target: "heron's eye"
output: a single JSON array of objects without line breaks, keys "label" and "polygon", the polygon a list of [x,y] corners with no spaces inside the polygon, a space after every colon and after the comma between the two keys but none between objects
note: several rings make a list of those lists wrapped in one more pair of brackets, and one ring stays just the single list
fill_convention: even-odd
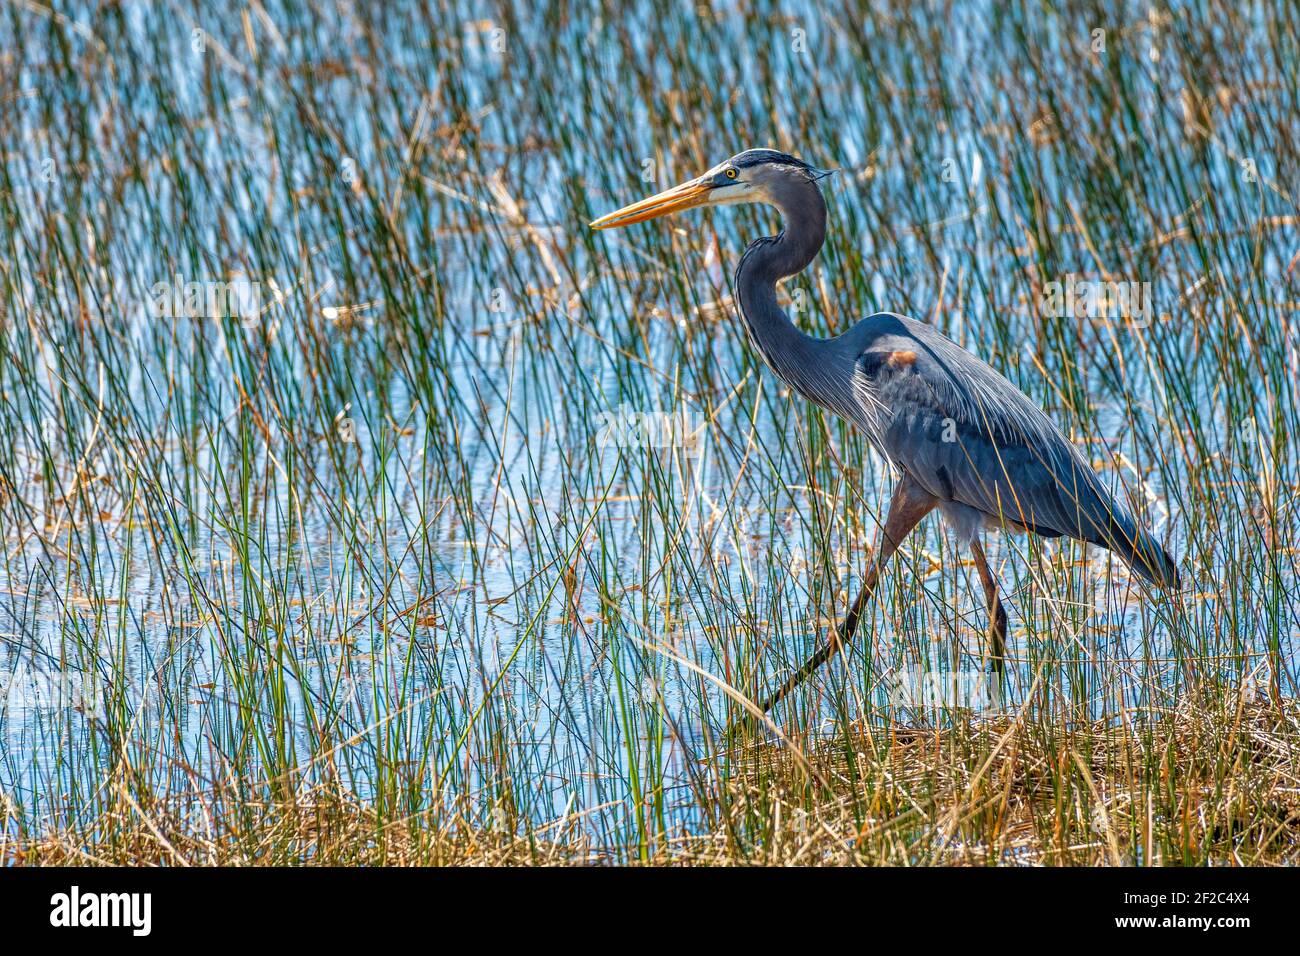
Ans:
[{"label": "heron's eye", "polygon": [[738,171],[735,167],[730,167],[725,170],[725,174],[728,179],[735,180],[738,176]]}]

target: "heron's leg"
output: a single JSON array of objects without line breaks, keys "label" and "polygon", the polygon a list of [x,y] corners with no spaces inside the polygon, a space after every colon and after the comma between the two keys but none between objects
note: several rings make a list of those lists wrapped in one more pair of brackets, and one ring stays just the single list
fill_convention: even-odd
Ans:
[{"label": "heron's leg", "polygon": [[996,674],[1000,675],[1004,672],[1007,623],[1007,617],[1000,598],[996,581],[992,573],[982,546],[978,538],[973,538],[969,545],[985,594],[989,611],[990,635],[992,647],[992,666]]},{"label": "heron's leg", "polygon": [[869,567],[861,589],[853,603],[844,621],[830,636],[827,642],[776,691],[759,705],[764,713],[786,696],[821,666],[837,654],[854,636],[863,608],[873,593],[880,575],[887,563],[910,532],[937,505],[937,500],[922,488],[906,473],[894,489],[880,545]]}]

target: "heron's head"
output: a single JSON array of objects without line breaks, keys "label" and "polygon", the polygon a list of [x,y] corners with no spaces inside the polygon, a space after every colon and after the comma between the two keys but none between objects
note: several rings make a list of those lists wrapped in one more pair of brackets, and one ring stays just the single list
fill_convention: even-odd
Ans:
[{"label": "heron's head", "polygon": [[766,203],[787,209],[797,197],[810,193],[820,195],[815,181],[829,174],[790,155],[769,149],[749,149],[730,158],[696,178],[624,207],[591,222],[591,228],[602,229],[630,225],[690,208],[738,203]]}]

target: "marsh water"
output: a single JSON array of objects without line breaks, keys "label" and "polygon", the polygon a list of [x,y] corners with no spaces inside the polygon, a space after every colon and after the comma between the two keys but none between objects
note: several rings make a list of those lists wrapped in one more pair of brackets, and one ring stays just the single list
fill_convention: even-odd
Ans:
[{"label": "marsh water", "polygon": [[1035,709],[1102,721],[1175,705],[1188,680],[1294,695],[1296,626],[1297,211],[1295,25],[1266,3],[1230,13],[1195,4],[1162,14],[1116,4],[1108,16],[1010,5],[911,4],[898,11],[815,4],[438,5],[252,4],[247,9],[131,4],[8,9],[3,18],[0,510],[6,559],[0,589],[0,784],[8,828],[93,815],[117,786],[177,801],[236,779],[244,792],[333,784],[400,814],[451,806],[480,826],[643,833],[648,812],[686,832],[701,818],[691,768],[717,752],[737,694],[760,696],[814,650],[859,584],[894,476],[856,433],[793,396],[752,354],[730,296],[731,272],[748,242],[779,227],[769,211],[735,207],[594,235],[589,219],[697,173],[746,146],[773,145],[840,172],[826,181],[831,237],[812,269],[783,288],[792,317],[812,334],[833,334],[877,310],[930,320],[1038,400],[1184,565],[1182,598],[1142,591],[1118,560],[1068,542],[992,540],[1013,629],[1007,686],[989,690],[980,582],[937,521],[928,521],[887,575],[856,647],[774,715],[780,724],[826,734],[845,719],[923,727]]}]

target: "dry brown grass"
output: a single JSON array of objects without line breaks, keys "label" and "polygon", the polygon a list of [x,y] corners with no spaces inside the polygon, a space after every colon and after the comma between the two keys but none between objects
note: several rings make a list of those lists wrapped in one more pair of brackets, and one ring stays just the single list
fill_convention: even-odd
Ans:
[{"label": "dry brown grass", "polygon": [[[750,859],[751,863],[980,865],[990,863],[1069,865],[1173,864],[1207,857],[1225,864],[1296,863],[1300,852],[1300,708],[1239,702],[1234,712],[1189,704],[1156,716],[1146,726],[1087,723],[1045,737],[1039,724],[1007,717],[939,730],[859,730],[854,738],[820,742],[806,757],[830,786],[809,810],[804,796],[810,785],[787,752],[769,746],[757,751],[735,788],[730,826],[741,830],[744,817],[762,811],[772,823]],[[683,841],[675,858],[700,863],[732,863],[737,859],[724,826],[710,836]]]},{"label": "dry brown grass", "polygon": [[320,787],[280,803],[232,803],[232,793],[191,798],[186,804],[143,807],[123,794],[116,812],[96,819],[94,833],[69,829],[0,842],[0,864],[31,865],[565,865],[633,863],[656,865],[981,865],[996,863],[1061,865],[1168,864],[1207,858],[1227,865],[1300,863],[1300,706],[1239,702],[1229,710],[1186,704],[1149,720],[1117,726],[1083,724],[1047,738],[1035,723],[1009,716],[929,730],[856,726],[851,736],[818,740],[801,751],[822,783],[803,771],[789,750],[764,742],[730,754],[732,773],[725,778],[714,760],[706,766],[726,814],[693,834],[664,834],[653,849],[598,844],[566,820],[520,836],[473,825],[453,813],[436,825],[425,815],[397,817],[336,789]]}]

